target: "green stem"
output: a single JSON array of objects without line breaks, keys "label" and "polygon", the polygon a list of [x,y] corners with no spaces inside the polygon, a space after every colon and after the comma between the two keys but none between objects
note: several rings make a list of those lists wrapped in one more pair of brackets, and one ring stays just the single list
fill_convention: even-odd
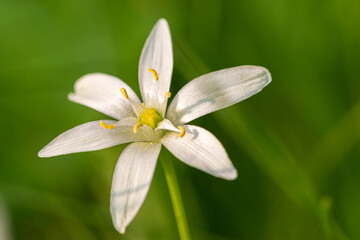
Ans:
[{"label": "green stem", "polygon": [[173,206],[174,211],[178,229],[180,237],[181,240],[189,240],[191,239],[190,235],[189,226],[183,202],[181,195],[180,189],[177,180],[176,175],[171,159],[161,157],[162,165],[164,169],[166,179]]}]

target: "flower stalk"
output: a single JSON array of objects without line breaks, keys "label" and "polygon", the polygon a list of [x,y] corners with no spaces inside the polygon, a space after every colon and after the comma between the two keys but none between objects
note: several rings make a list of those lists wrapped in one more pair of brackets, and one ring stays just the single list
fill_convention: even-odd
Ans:
[{"label": "flower stalk", "polygon": [[184,205],[179,186],[176,175],[175,170],[171,161],[172,160],[161,156],[161,160],[164,171],[167,184],[171,198],[172,203],[174,212],[179,233],[181,240],[190,240],[191,238],[185,209]]}]

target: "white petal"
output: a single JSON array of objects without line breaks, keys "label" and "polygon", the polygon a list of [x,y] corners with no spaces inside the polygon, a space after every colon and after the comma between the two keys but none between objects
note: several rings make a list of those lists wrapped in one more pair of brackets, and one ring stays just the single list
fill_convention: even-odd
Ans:
[{"label": "white petal", "polygon": [[176,125],[184,124],[199,117],[237,103],[255,94],[271,82],[271,77],[269,71],[263,67],[253,66],[241,66],[222,70],[203,75],[193,80],[184,86],[177,94],[174,98],[169,107],[166,117]]},{"label": "white petal", "polygon": [[126,228],[134,218],[144,201],[150,186],[153,176],[156,164],[161,147],[161,144],[157,143],[150,143],[141,142],[137,143],[133,143],[127,146],[122,153],[116,165],[113,177],[111,192],[111,198],[110,207],[114,226],[120,233],[124,233]]},{"label": "white petal", "polygon": [[208,131],[200,127],[189,125],[184,125],[186,133],[184,137],[180,138],[176,132],[168,132],[160,141],[172,154],[182,161],[191,166],[206,172],[214,176],[230,180],[237,178],[237,172],[230,160],[224,148],[218,139]]},{"label": "white petal", "polygon": [[[102,120],[107,124],[115,125],[115,129],[105,129],[100,125],[100,121],[95,121],[86,123],[73,128],[61,134],[42,149],[38,154],[39,157],[49,157],[78,152],[84,152],[98,150],[121,144],[136,141],[148,141],[153,139],[154,135],[150,127],[151,132],[146,128],[140,128],[136,135],[133,131],[133,125],[127,124],[122,124],[122,121],[106,120]],[[128,119],[124,119],[123,121],[128,121]]]},{"label": "white petal", "polygon": [[127,100],[131,106],[136,115],[136,116],[138,119],[143,112],[144,114],[144,109],[138,102],[133,100],[129,98],[128,100],[127,98]]},{"label": "white petal", "polygon": [[[147,39],[141,54],[139,65],[139,82],[142,98],[148,108],[156,108],[163,117],[166,109],[167,99],[164,94],[169,91],[173,66],[173,57],[171,36],[168,24],[165,19],[160,19],[155,25]],[[153,74],[147,70],[150,68],[153,69],[158,73],[158,81],[155,81]]]},{"label": "white petal", "polygon": [[175,127],[172,123],[172,122],[167,119],[165,119],[159,123],[157,127],[154,131],[156,132],[160,130],[167,130],[171,131],[178,132],[178,133],[182,131],[181,130]]},{"label": "white petal", "polygon": [[126,90],[130,99],[139,104],[141,103],[135,92],[125,83],[121,80],[113,76],[101,73],[94,73],[92,74],[88,74],[82,77],[76,81],[75,86],[75,93],[70,93],[68,96],[69,100],[92,108],[98,111],[116,119],[121,119],[132,116],[135,116],[134,112],[131,106],[128,101],[124,97],[120,91],[121,88],[127,89]]}]

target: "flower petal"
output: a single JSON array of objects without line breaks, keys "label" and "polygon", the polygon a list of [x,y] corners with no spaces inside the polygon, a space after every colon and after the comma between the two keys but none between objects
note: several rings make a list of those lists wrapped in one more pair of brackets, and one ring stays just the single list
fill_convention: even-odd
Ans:
[{"label": "flower petal", "polygon": [[[133,118],[129,118],[119,122],[112,120],[103,120],[104,123],[111,125],[115,125],[115,129],[106,129],[101,126],[99,121],[95,121],[86,123],[73,128],[61,134],[42,149],[38,154],[39,157],[49,157],[78,152],[82,152],[98,150],[121,144],[136,141],[149,141],[155,137],[151,128],[140,128],[136,135],[133,131],[133,125],[127,123]],[[122,124],[125,120],[126,124]]]},{"label": "flower petal", "polygon": [[92,73],[84,76],[77,80],[75,84],[75,93],[70,93],[68,96],[69,100],[87,106],[118,120],[135,115],[134,111],[128,101],[124,97],[120,91],[121,88],[125,88],[130,99],[139,104],[141,103],[135,92],[125,83],[121,80],[113,76],[101,73]]},{"label": "flower petal", "polygon": [[184,86],[177,94],[174,98],[169,107],[166,117],[176,125],[184,124],[190,121],[207,114],[229,106],[239,102],[255,94],[271,82],[271,77],[269,71],[263,67],[253,66],[241,66],[222,70],[203,75],[193,80]]},{"label": "flower petal", "polygon": [[161,148],[161,144],[157,143],[151,143],[139,142],[137,143],[133,143],[127,146],[121,154],[119,159],[116,165],[112,181],[110,207],[114,226],[120,233],[124,233],[126,228],[134,218],[144,201],[150,186],[153,176],[156,164]]},{"label": "flower petal", "polygon": [[176,132],[168,132],[160,141],[172,154],[182,161],[191,166],[206,172],[214,176],[229,180],[234,180],[237,176],[237,172],[230,160],[224,148],[218,139],[208,131],[200,127],[189,125],[184,125],[186,133],[181,139]]},{"label": "flower petal", "polygon": [[[142,98],[148,108],[154,108],[158,110],[160,114],[164,117],[167,101],[165,94],[169,91],[173,66],[173,57],[171,36],[168,24],[165,19],[160,19],[155,25],[147,39],[141,54],[139,65],[139,82]],[[158,81],[155,81],[153,73],[147,69],[152,69],[156,71],[158,76]]]},{"label": "flower petal", "polygon": [[166,119],[162,119],[164,120],[160,122],[157,127],[154,131],[156,132],[162,130],[167,130],[177,132],[181,132],[181,130],[175,127],[170,120]]}]

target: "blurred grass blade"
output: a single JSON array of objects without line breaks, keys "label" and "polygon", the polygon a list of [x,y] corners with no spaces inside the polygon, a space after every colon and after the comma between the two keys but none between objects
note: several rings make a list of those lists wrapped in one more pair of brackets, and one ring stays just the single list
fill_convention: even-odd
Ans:
[{"label": "blurred grass blade", "polygon": [[253,157],[253,159],[272,179],[276,181],[279,186],[295,201],[306,206],[313,211],[316,215],[320,215],[318,204],[318,196],[310,181],[300,169],[292,157],[278,140],[276,143],[265,130],[255,123],[254,119],[250,120],[247,116],[233,108],[224,110],[220,113],[214,113],[215,118],[224,129],[229,136],[240,146],[246,150],[249,155]]},{"label": "blurred grass blade", "polygon": [[343,240],[350,240],[350,238],[346,235],[338,224],[334,221],[333,220],[334,232],[335,230],[336,239]]},{"label": "blurred grass blade", "polygon": [[[59,217],[61,224],[57,227],[60,229],[65,229],[75,239],[80,239],[82,235],[86,239],[92,240],[96,238],[87,227],[74,212],[70,211],[70,209],[81,209],[82,213],[88,214],[93,211],[82,203],[67,199],[57,194],[42,191],[24,186],[4,183],[0,183],[0,187],[9,203],[15,206],[27,209],[30,212],[36,212],[46,214],[55,217]],[[72,208],[67,205],[70,204],[77,204],[77,208]]]},{"label": "blurred grass blade", "polygon": [[[359,143],[360,135],[360,102],[358,102],[345,114],[337,124],[331,128],[315,146],[313,150],[310,154],[308,163],[310,163],[308,167],[311,174],[315,179],[321,183],[332,171],[341,161],[345,159],[346,154],[357,144]],[[326,164],[322,163],[326,162]]]},{"label": "blurred grass blade", "polygon": [[0,239],[3,240],[9,240],[13,239],[11,235],[10,221],[9,220],[7,213],[5,204],[2,198],[1,193],[0,195]]}]

